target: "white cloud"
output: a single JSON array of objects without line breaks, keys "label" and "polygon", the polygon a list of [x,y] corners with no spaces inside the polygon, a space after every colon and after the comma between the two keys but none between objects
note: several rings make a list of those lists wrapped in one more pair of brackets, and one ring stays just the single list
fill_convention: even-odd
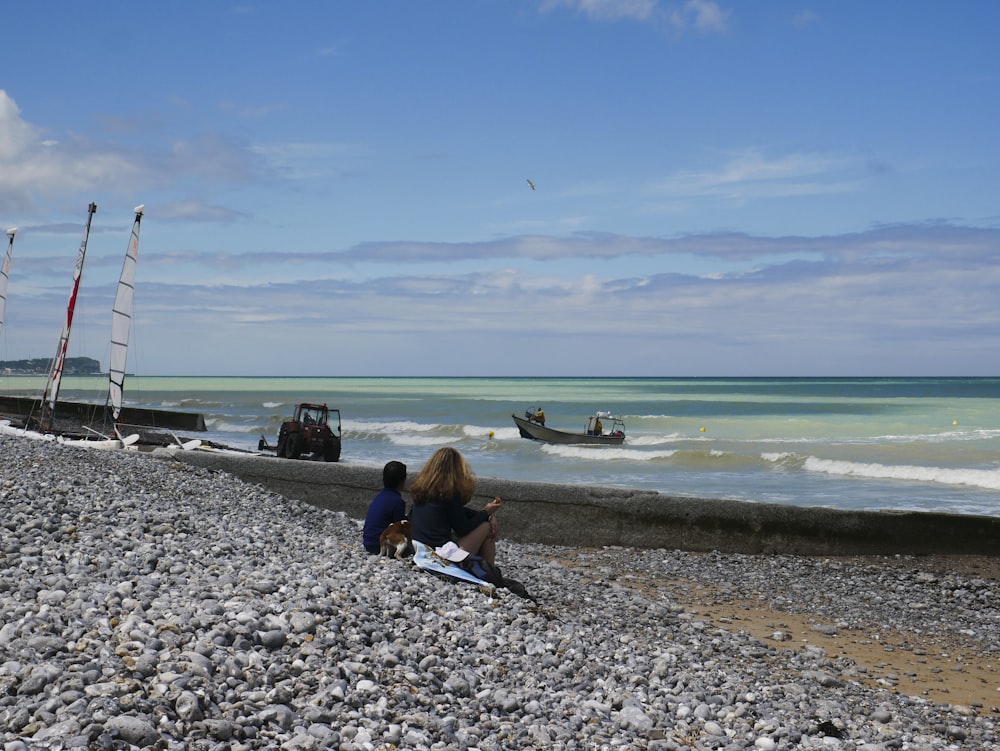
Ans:
[{"label": "white cloud", "polygon": [[596,21],[608,21],[629,20],[641,22],[665,22],[674,29],[681,31],[692,28],[704,33],[720,33],[727,30],[730,11],[722,9],[719,4],[710,0],[689,0],[680,6],[659,0],[544,0],[540,9],[547,11],[562,7],[577,11]]},{"label": "white cloud", "polygon": [[[196,274],[203,268],[226,269],[236,275],[242,268],[261,274],[261,269],[274,268],[267,278],[296,278],[297,268],[311,271],[322,268],[343,278],[351,278],[350,269],[365,269],[366,278],[382,278],[386,267],[398,270],[409,266],[429,270],[435,266],[453,267],[462,262],[462,274],[470,268],[498,266],[487,273],[509,285],[517,273],[510,268],[513,263],[615,261],[642,259],[645,264],[656,262],[669,268],[681,256],[718,259],[746,264],[773,264],[795,258],[846,262],[882,258],[935,258],[942,262],[991,263],[1000,244],[1000,229],[969,227],[946,224],[913,224],[875,227],[865,232],[828,236],[756,236],[738,232],[699,233],[667,237],[642,237],[603,233],[578,233],[568,237],[520,236],[476,243],[406,242],[363,243],[344,251],[310,252],[285,251],[232,253],[219,250],[165,251],[144,259],[144,264],[184,267]],[[156,215],[202,221],[231,221],[241,217],[225,210],[195,200],[164,205]],[[68,225],[71,233],[79,232],[79,225]]]},{"label": "white cloud", "polygon": [[0,89],[0,164],[11,162],[23,154],[29,146],[37,141],[39,136],[35,129],[23,120],[18,106],[3,89]]},{"label": "white cloud", "polygon": [[[274,172],[250,144],[240,139],[208,132],[170,142],[158,140],[156,128],[136,127],[122,118],[101,117],[101,122],[117,133],[143,134],[154,131],[140,147],[120,141],[106,141],[80,133],[51,134],[23,119],[17,104],[5,91],[0,90],[0,212],[32,212],[38,198],[49,202],[99,193],[132,197],[138,191],[180,186],[194,179],[200,186],[252,184],[274,177]],[[229,219],[237,212],[219,208],[218,218]]]},{"label": "white cloud", "polygon": [[798,27],[805,27],[821,21],[820,16],[815,12],[811,10],[802,10],[793,17],[793,24]]},{"label": "white cloud", "polygon": [[[1000,230],[940,225],[880,226],[865,232],[825,237],[755,237],[734,233],[659,239],[598,235],[575,238],[527,238],[465,246],[386,245],[366,263],[367,278],[339,277],[343,266],[329,262],[337,255],[188,253],[179,265],[194,281],[169,280],[180,256],[159,253],[142,256],[135,317],[142,336],[157,347],[144,355],[150,372],[218,372],[273,373],[281,352],[324,340],[332,345],[314,364],[324,374],[378,373],[380,344],[392,340],[400,358],[417,358],[405,371],[438,374],[525,373],[517,358],[498,358],[497,351],[513,341],[534,352],[531,374],[566,373],[568,363],[584,363],[593,348],[629,353],[625,368],[631,374],[718,373],[718,363],[727,363],[725,373],[844,373],[847,362],[856,373],[980,373],[1000,343],[1000,314],[994,302],[1000,274],[994,261]],[[10,357],[36,355],[37,343],[55,338],[71,259],[20,258],[18,287],[28,275],[39,290],[28,298],[12,290],[4,334]],[[103,322],[120,260],[117,254],[93,257],[83,303],[92,310],[91,321]],[[744,263],[743,271],[708,275],[678,272],[674,260],[678,254],[709,256]],[[648,255],[629,273],[599,273],[591,260],[599,254]],[[209,265],[236,280],[240,267],[254,267],[256,281],[223,283],[196,270]],[[534,260],[577,257],[574,263],[537,270]],[[423,257],[423,272],[405,271],[401,259]],[[90,323],[90,341],[103,341],[100,326]],[[270,350],[266,362],[250,355]],[[178,330],[196,342],[180,343]],[[438,353],[433,362],[425,360],[428,350]],[[947,351],[947,362],[931,359]]]},{"label": "white cloud", "polygon": [[713,197],[739,202],[763,198],[826,195],[854,192],[862,187],[864,177],[870,174],[870,168],[864,160],[856,160],[842,155],[819,153],[796,153],[770,158],[755,150],[749,150],[734,156],[718,169],[702,171],[680,171],[652,184],[653,194],[675,198]]},{"label": "white cloud", "polygon": [[363,148],[357,144],[332,142],[286,141],[255,144],[252,148],[255,155],[259,156],[268,168],[288,179],[304,180],[338,174],[343,172],[348,161],[356,158],[363,153]]},{"label": "white cloud", "polygon": [[190,199],[173,201],[159,206],[156,213],[158,219],[203,222],[230,222],[247,217],[244,213],[216,205],[212,205],[200,199]]},{"label": "white cloud", "polygon": [[693,23],[698,30],[704,32],[722,32],[726,30],[731,11],[723,11],[718,4],[709,0],[689,0],[685,6],[685,12],[693,17]]},{"label": "white cloud", "polygon": [[134,177],[137,171],[135,165],[126,153],[109,148],[93,147],[81,151],[79,138],[71,135],[63,140],[42,137],[42,131],[22,119],[20,111],[13,99],[0,89],[0,209],[13,207],[22,210],[32,205],[35,196],[64,196],[95,185],[116,186]]},{"label": "white cloud", "polygon": [[556,7],[567,7],[578,11],[596,20],[610,20],[627,19],[644,21],[651,18],[659,0],[545,0],[542,5],[543,12]]},{"label": "white cloud", "polygon": [[213,133],[204,133],[191,138],[174,140],[170,146],[170,151],[164,160],[170,176],[186,179],[208,179],[230,184],[236,184],[253,182],[262,177],[267,168],[254,152],[251,144],[240,139]]}]

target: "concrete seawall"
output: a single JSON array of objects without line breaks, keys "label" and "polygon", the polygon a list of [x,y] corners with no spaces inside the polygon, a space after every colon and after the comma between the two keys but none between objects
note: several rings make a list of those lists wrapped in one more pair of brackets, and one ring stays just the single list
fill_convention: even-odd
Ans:
[{"label": "concrete seawall", "polygon": [[[504,500],[499,515],[502,537],[519,542],[544,543],[577,547],[618,546],[740,553],[776,553],[806,555],[895,555],[960,554],[1000,556],[1000,518],[919,512],[882,512],[854,511],[665,496],[655,492],[609,487],[520,482],[480,477],[473,507],[480,508],[497,494]],[[158,456],[228,473],[283,495],[363,519],[370,499],[381,487],[381,468],[201,451],[159,452]]]},{"label": "concrete seawall", "polygon": [[[123,407],[121,413],[121,421],[124,425],[157,428],[165,430],[206,432],[206,427],[203,414],[171,410],[161,410],[145,408]],[[96,424],[102,422],[107,412],[107,406],[102,403],[94,403],[59,401],[57,407],[57,415],[84,424]],[[41,411],[41,398],[32,397],[0,396],[0,414],[16,421],[22,421],[32,415],[37,417]]]}]

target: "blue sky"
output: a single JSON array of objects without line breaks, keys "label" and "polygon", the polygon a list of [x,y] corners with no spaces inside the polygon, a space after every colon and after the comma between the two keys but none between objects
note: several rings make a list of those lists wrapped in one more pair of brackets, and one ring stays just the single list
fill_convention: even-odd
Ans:
[{"label": "blue sky", "polygon": [[1000,346],[1000,45],[1000,5],[993,2],[735,2],[700,0],[388,0],[381,2],[180,2],[169,3],[7,3],[0,59],[0,228],[18,226],[0,358],[50,357],[55,350],[89,201],[98,203],[69,354],[96,357],[107,367],[111,304],[135,205],[145,203],[129,369],[143,375],[523,375],[530,376],[997,375]]}]

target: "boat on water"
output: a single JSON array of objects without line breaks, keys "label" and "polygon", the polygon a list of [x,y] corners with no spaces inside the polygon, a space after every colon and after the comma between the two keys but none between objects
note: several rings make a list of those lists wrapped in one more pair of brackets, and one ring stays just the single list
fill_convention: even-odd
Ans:
[{"label": "boat on water", "polygon": [[554,444],[623,445],[625,438],[625,426],[624,421],[608,412],[597,412],[588,418],[586,425],[580,432],[567,431],[551,428],[536,419],[533,413],[526,411],[524,417],[513,414],[511,415],[523,438]]}]

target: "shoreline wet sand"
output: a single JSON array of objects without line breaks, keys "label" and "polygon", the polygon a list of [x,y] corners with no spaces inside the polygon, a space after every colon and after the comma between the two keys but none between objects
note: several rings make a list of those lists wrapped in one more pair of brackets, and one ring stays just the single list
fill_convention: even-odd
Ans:
[{"label": "shoreline wet sand", "polygon": [[363,555],[358,519],[286,497],[225,472],[177,461],[175,457],[88,450],[1,438],[0,484],[6,516],[0,524],[0,735],[6,751],[41,748],[120,748],[115,743],[166,749],[369,749],[390,748],[735,749],[739,748],[996,749],[1000,698],[1000,585],[993,557],[907,555],[836,557],[681,551],[676,549],[547,545],[503,540],[498,554],[505,573],[525,583],[539,607],[503,591],[497,600],[419,572],[409,563]]}]

